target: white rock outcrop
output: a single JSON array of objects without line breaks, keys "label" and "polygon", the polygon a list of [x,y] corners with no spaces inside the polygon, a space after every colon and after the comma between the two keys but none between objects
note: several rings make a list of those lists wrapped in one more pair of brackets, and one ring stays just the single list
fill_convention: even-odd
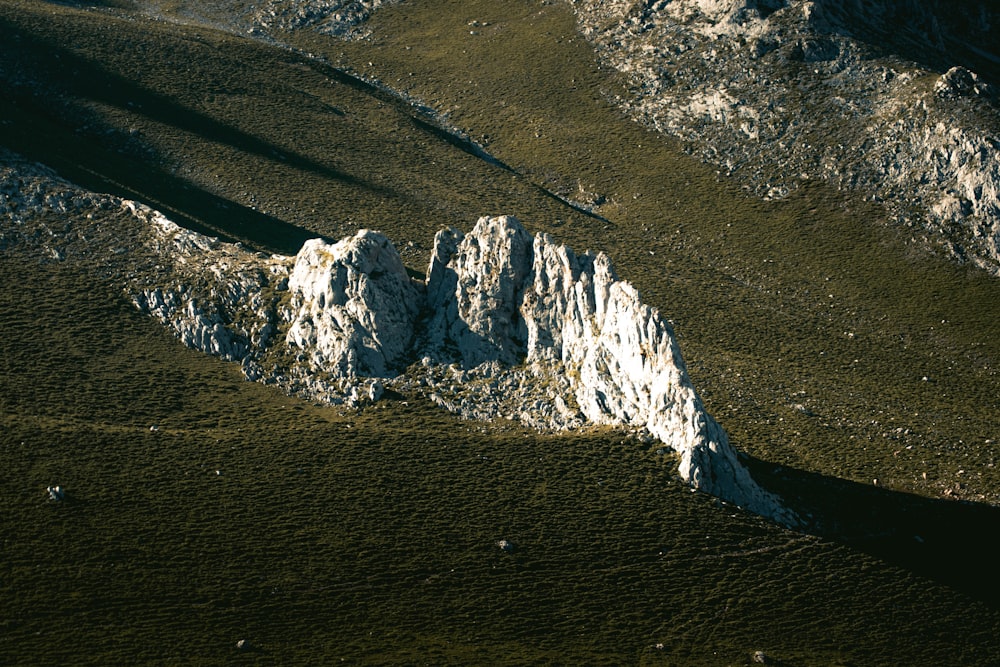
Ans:
[{"label": "white rock outcrop", "polygon": [[428,309],[434,314],[428,327],[428,337],[438,353],[444,347],[456,348],[464,365],[469,367],[495,360],[510,365],[523,360],[526,333],[519,309],[524,284],[531,271],[531,236],[518,224],[511,224],[511,218],[481,218],[472,233],[462,239],[458,230],[450,229],[437,235],[428,274]]},{"label": "white rock outcrop", "polygon": [[777,498],[758,487],[737,457],[721,427],[709,416],[688,377],[675,336],[666,320],[654,309],[642,304],[636,289],[617,278],[606,254],[576,256],[569,248],[557,244],[546,234],[537,234],[532,241],[518,221],[511,217],[481,218],[470,234],[455,243],[458,233],[452,230],[440,235],[432,258],[428,291],[434,295],[432,331],[446,335],[433,343],[456,346],[466,367],[494,361],[550,364],[550,371],[568,379],[561,394],[550,398],[574,403],[589,423],[629,428],[658,439],[680,455],[680,475],[697,488],[791,524],[795,520]]},{"label": "white rock outcrop", "polygon": [[297,255],[288,282],[290,298],[286,343],[291,350],[300,349],[313,366],[342,377],[386,377],[397,374],[403,369],[411,348],[417,318],[421,308],[422,293],[407,275],[399,255],[388,238],[377,232],[362,230],[353,237],[334,244],[328,244],[319,239],[308,240]]},{"label": "white rock outcrop", "polygon": [[[423,393],[441,406],[472,419],[513,419],[535,428],[559,430],[594,424],[623,428],[645,441],[658,440],[677,455],[679,475],[694,487],[786,524],[797,525],[798,519],[774,496],[755,483],[729,444],[722,428],[707,414],[690,381],[670,325],[656,310],[642,304],[634,287],[618,279],[607,255],[577,254],[544,234],[532,236],[512,217],[482,217],[467,236],[452,228],[437,233],[426,281],[411,279],[388,237],[366,229],[337,243],[309,240],[295,257],[268,256],[183,229],[150,208],[106,195],[91,195],[21,161],[9,167],[0,164],[0,249],[10,253],[24,247],[43,261],[89,261],[129,295],[136,307],[163,322],[188,346],[240,363],[247,377],[325,402],[352,405],[381,400],[386,392]],[[58,233],[47,225],[51,211],[79,210]]]}]

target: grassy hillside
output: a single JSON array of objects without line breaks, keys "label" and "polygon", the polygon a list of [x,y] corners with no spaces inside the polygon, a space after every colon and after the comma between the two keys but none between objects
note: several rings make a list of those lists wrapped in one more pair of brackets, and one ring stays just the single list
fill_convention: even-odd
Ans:
[{"label": "grassy hillside", "polygon": [[[292,252],[310,235],[340,236],[363,226],[384,230],[396,241],[411,269],[422,272],[434,230],[451,223],[469,229],[478,215],[509,212],[575,248],[605,250],[648,301],[673,320],[696,387],[763,480],[816,517],[818,537],[789,532],[687,490],[653,452],[610,432],[546,438],[514,428],[460,422],[417,401],[387,402],[359,414],[341,414],[244,382],[235,368],[183,348],[155,323],[142,317],[86,263],[46,263],[8,247],[0,258],[0,662],[13,664],[277,662],[742,664],[758,649],[788,664],[992,664],[1000,657],[1000,607],[987,544],[999,522],[996,508],[964,502],[999,500],[1000,310],[996,281],[918,253],[912,240],[870,223],[880,212],[814,185],[781,204],[752,201],[669,143],[626,121],[605,98],[621,91],[613,75],[597,67],[564,5],[544,2],[405,2],[373,16],[374,39],[344,44],[303,32],[279,37],[318,59],[203,27],[151,20],[121,8],[11,0],[0,5],[0,82],[0,144],[44,162],[85,187],[140,199],[192,227],[273,251]],[[419,111],[333,67],[380,79],[438,110],[498,158],[489,162],[441,131]],[[49,484],[65,485],[69,501],[47,502]],[[501,538],[518,545],[510,554],[495,546]],[[198,3],[172,3],[180,17]],[[245,637],[255,649],[240,653],[234,644]],[[590,215],[559,197],[594,206]]]},{"label": "grassy hillside", "polygon": [[[0,545],[0,656],[5,664],[216,664],[226,662],[301,664],[336,662],[388,664],[742,664],[758,649],[789,664],[988,664],[999,652],[1000,612],[992,605],[848,547],[782,529],[685,489],[656,456],[612,433],[545,438],[516,428],[499,429],[459,421],[424,403],[394,404],[344,416],[243,381],[236,368],[187,349],[79,265],[47,264],[8,255],[0,265],[0,358],[6,366],[0,382]],[[46,499],[45,486],[64,485],[69,498],[57,504]],[[510,554],[496,546],[502,538],[517,546]],[[251,652],[235,649],[240,639],[250,640]]]}]

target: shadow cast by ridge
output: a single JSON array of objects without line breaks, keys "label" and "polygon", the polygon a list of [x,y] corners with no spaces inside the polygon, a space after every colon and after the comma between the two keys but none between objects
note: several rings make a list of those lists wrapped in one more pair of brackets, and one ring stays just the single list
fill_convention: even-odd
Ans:
[{"label": "shadow cast by ridge", "polygon": [[21,104],[15,106],[0,100],[0,114],[8,121],[0,126],[0,144],[29,159],[50,166],[62,177],[85,188],[139,201],[163,213],[172,220],[185,228],[230,242],[242,242],[258,250],[295,255],[305,241],[319,235],[200,188],[155,166],[152,162],[130,159],[79,137],[47,118],[43,110],[21,99]]},{"label": "shadow cast by ridge", "polygon": [[1000,526],[1000,507],[968,501],[936,499],[772,464],[746,456],[751,472],[763,487],[782,496],[789,507],[804,517],[809,517],[805,532],[838,542],[909,571],[953,588],[995,609],[1000,609],[1000,579],[997,575],[995,539]]},{"label": "shadow cast by ridge", "polygon": [[829,15],[828,24],[819,32],[855,38],[879,52],[896,54],[931,70],[943,72],[956,65],[967,67],[994,84],[1000,82],[1000,54],[990,51],[998,42],[998,22],[990,23],[983,3],[972,0],[911,0],[906,2],[860,3],[824,3],[823,13]]}]

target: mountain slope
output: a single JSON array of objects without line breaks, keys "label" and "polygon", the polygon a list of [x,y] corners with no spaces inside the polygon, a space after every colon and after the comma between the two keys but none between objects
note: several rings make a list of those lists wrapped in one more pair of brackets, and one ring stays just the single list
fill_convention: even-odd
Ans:
[{"label": "mountain slope", "polygon": [[[467,228],[483,213],[513,213],[575,247],[605,250],[648,302],[670,314],[694,382],[737,446],[754,454],[754,473],[816,519],[826,539],[784,531],[685,489],[655,454],[613,433],[550,438],[505,425],[483,430],[416,401],[394,401],[345,416],[244,381],[235,367],[193,353],[136,310],[94,264],[0,249],[2,545],[0,656],[13,663],[222,662],[236,659],[236,640],[249,639],[251,660],[311,663],[342,658],[373,663],[747,663],[756,651],[791,664],[993,664],[1000,652],[989,544],[996,508],[941,498],[996,501],[997,381],[996,281],[915,252],[900,238],[867,222],[879,211],[810,182],[781,202],[756,202],[655,134],[636,127],[605,100],[623,92],[613,72],[599,65],[564,4],[425,1],[382,7],[362,28],[370,38],[343,44],[306,31],[281,36],[322,60],[190,24],[150,21],[124,7],[7,2],[1,8],[4,35],[21,46],[3,51],[2,141],[95,191],[110,191],[163,208],[183,222],[267,251],[293,251],[310,235],[337,237],[360,226],[379,227],[396,241],[412,274],[426,267],[428,234],[447,223]],[[475,146],[443,135],[423,112],[328,68],[329,62],[382,81],[433,107],[497,158],[484,161]],[[44,224],[59,233],[73,210],[48,212]],[[69,502],[49,503],[45,486],[65,486]]]},{"label": "mountain slope", "polygon": [[596,46],[603,61],[629,76],[630,95],[619,100],[630,115],[641,122],[685,141],[686,149],[719,168],[758,196],[781,199],[807,179],[819,179],[854,197],[880,202],[886,210],[884,216],[932,249],[942,245],[948,255],[1000,274],[1000,117],[994,88],[967,65],[996,80],[999,13],[982,3],[910,2],[906,3],[770,2],[703,2],[690,0],[666,3],[574,2],[581,30]]},{"label": "mountain slope", "polygon": [[[614,257],[620,274],[638,287],[645,301],[671,314],[696,385],[740,449],[768,460],[870,483],[875,478],[894,486],[939,496],[959,469],[973,469],[985,479],[996,480],[994,437],[998,413],[996,361],[1000,318],[995,279],[925,255],[909,236],[877,225],[882,209],[810,180],[781,201],[761,202],[742,194],[736,184],[683,155],[669,139],[630,124],[607,100],[622,90],[614,72],[600,66],[588,44],[577,34],[575,17],[561,4],[441,3],[398,4],[377,11],[368,21],[369,38],[342,43],[302,30],[286,38],[348,63],[441,111],[470,137],[489,136],[489,150],[505,163],[568,198],[599,203],[592,210],[605,219],[550,223],[555,233],[576,249],[598,245]],[[964,461],[945,474],[942,461]]]}]

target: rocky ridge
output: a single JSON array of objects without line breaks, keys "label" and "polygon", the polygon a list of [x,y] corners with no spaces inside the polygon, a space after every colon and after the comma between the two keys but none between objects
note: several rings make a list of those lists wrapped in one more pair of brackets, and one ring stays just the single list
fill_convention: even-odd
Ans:
[{"label": "rocky ridge", "polygon": [[947,4],[929,0],[906,3],[842,3],[826,0],[683,0],[648,2],[626,0],[569,0],[577,15],[580,32],[593,43],[603,61],[629,76],[630,96],[616,100],[634,119],[685,141],[690,151],[763,198],[781,198],[810,178],[825,181],[856,196],[883,203],[891,220],[909,228],[915,241],[944,248],[949,255],[1000,276],[1000,123],[994,87],[962,63],[996,69],[995,48],[1000,12],[982,3]]},{"label": "rocky ridge", "polygon": [[373,11],[384,5],[391,4],[399,0],[266,0],[258,6],[252,6],[247,17],[252,26],[250,30],[251,34],[262,35],[273,29],[288,30],[307,28],[326,34],[343,38],[352,38],[365,34],[363,24]]},{"label": "rocky ridge", "polygon": [[[681,477],[696,488],[792,526],[799,521],[778,499],[758,486],[730,446],[724,431],[706,412],[691,383],[672,330],[656,310],[642,304],[634,287],[616,277],[610,261],[604,254],[576,254],[544,234],[531,236],[515,218],[482,217],[468,235],[449,228],[438,232],[426,280],[410,277],[388,237],[367,229],[337,243],[309,240],[295,257],[257,253],[180,228],[159,213],[135,202],[82,191],[45,170],[6,155],[0,174],[0,252],[28,252],[44,261],[90,261],[142,311],[162,321],[188,346],[240,363],[248,378],[331,404],[353,406],[379,400],[386,388],[403,393],[421,393],[453,412],[475,419],[507,418],[545,430],[562,430],[594,424],[628,429],[642,440],[663,442],[662,453],[676,452]],[[52,218],[61,220],[62,229],[51,229]]]}]

